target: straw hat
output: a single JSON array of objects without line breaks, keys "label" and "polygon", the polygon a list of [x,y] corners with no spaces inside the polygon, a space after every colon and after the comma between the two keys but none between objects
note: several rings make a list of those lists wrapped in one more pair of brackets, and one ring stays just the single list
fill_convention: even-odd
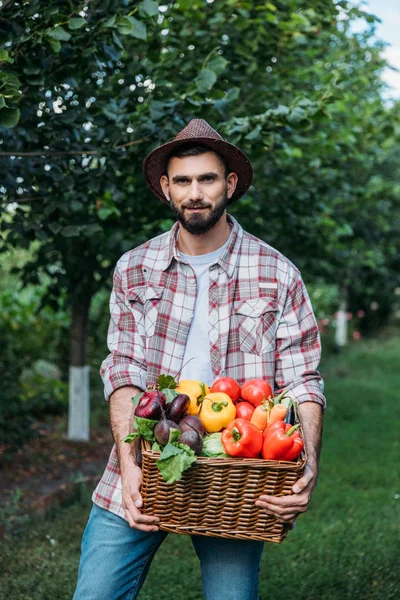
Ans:
[{"label": "straw hat", "polygon": [[241,197],[248,189],[252,182],[253,170],[249,160],[244,152],[237,147],[227,142],[203,119],[192,119],[185,128],[180,131],[173,140],[158,147],[148,154],[143,163],[143,172],[146,183],[153,193],[164,202],[168,203],[160,184],[160,177],[165,174],[167,161],[171,153],[179,147],[190,142],[203,145],[220,155],[224,159],[229,172],[235,172],[238,176],[238,182],[234,193],[230,199],[229,204]]}]

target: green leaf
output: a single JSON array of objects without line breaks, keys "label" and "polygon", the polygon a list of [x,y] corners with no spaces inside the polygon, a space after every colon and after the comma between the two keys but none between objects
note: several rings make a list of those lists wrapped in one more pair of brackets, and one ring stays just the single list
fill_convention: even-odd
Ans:
[{"label": "green leaf", "polygon": [[70,237],[77,237],[80,235],[81,227],[79,226],[74,225],[70,225],[63,228],[61,232],[61,236],[69,238]]},{"label": "green leaf", "polygon": [[121,35],[130,35],[133,31],[133,25],[131,21],[131,17],[126,17],[118,16],[117,20],[117,24],[118,30]]},{"label": "green leaf", "polygon": [[50,38],[48,41],[53,52],[58,53],[60,52],[61,48],[61,43],[59,40]]},{"label": "green leaf", "polygon": [[136,407],[139,403],[140,400],[143,395],[143,393],[142,392],[132,397],[132,402],[134,407]]},{"label": "green leaf", "polygon": [[154,442],[152,446],[152,452],[160,453],[162,452],[162,448],[158,442]]},{"label": "green leaf", "polygon": [[171,484],[181,479],[183,472],[189,468],[196,460],[196,456],[193,450],[185,444],[179,444],[177,441],[166,445],[160,457],[156,463],[163,479],[169,484]]},{"label": "green leaf", "polygon": [[6,129],[10,129],[16,126],[18,122],[20,117],[20,113],[19,109],[13,108],[2,108],[0,111],[0,126]]},{"label": "green leaf", "polygon": [[159,8],[157,3],[155,1],[151,0],[143,0],[140,5],[140,6],[147,15],[151,17],[153,16],[157,16],[159,12]]},{"label": "green leaf", "polygon": [[162,374],[158,377],[157,384],[160,390],[161,389],[167,388],[174,389],[178,386],[175,380],[171,375],[166,375]]},{"label": "green leaf", "polygon": [[116,26],[116,16],[114,13],[114,15],[105,21],[103,25],[103,28],[111,28]]},{"label": "green leaf", "polygon": [[261,124],[257,124],[256,127],[245,136],[245,139],[250,140],[255,140],[259,138],[262,129],[262,125]]},{"label": "green leaf", "polygon": [[29,66],[27,66],[23,68],[24,73],[25,73],[28,75],[38,75],[41,71],[39,67]]},{"label": "green leaf", "polygon": [[5,107],[7,106],[4,98],[1,94],[0,96],[0,109]]},{"label": "green leaf", "polygon": [[69,29],[73,30],[78,29],[86,25],[87,23],[86,19],[80,17],[78,18],[70,18],[68,25]]},{"label": "green leaf", "polygon": [[13,60],[9,55],[8,51],[4,50],[0,50],[0,63],[13,63]]},{"label": "green leaf", "polygon": [[134,441],[139,437],[140,437],[140,434],[136,432],[129,434],[123,438],[122,439],[121,441],[128,443],[132,443]]},{"label": "green leaf", "polygon": [[71,34],[69,34],[66,30],[59,26],[47,31],[47,36],[54,39],[63,41],[67,41],[71,38]]},{"label": "green leaf", "polygon": [[222,73],[229,62],[224,58],[222,56],[218,55],[207,63],[207,68],[211,70],[217,75],[221,74]]},{"label": "green leaf", "polygon": [[306,111],[302,108],[298,106],[294,106],[296,107],[292,108],[288,117],[288,122],[291,123],[296,124],[307,120],[307,115]]},{"label": "green leaf", "polygon": [[214,71],[207,68],[202,70],[196,78],[195,81],[198,91],[202,94],[212,89],[212,88],[217,80],[217,76]]},{"label": "green leaf", "polygon": [[153,442],[155,441],[154,434],[154,429],[159,420],[154,420],[134,416],[134,423],[135,433],[148,441]]},{"label": "green leaf", "polygon": [[90,225],[86,225],[81,228],[81,235],[82,233],[85,235],[89,237],[102,232],[103,231],[101,226],[97,224],[92,224]]},{"label": "green leaf", "polygon": [[145,24],[138,20],[133,17],[130,17],[134,27],[132,32],[131,35],[136,38],[146,41],[147,39],[147,29]]},{"label": "green leaf", "polygon": [[150,107],[150,114],[152,121],[156,121],[164,117],[165,113],[165,103],[159,101],[153,100],[150,104],[149,109]]},{"label": "green leaf", "polygon": [[161,390],[164,395],[165,395],[166,399],[166,404],[168,404],[174,400],[179,394],[179,393],[172,389],[167,388]]},{"label": "green leaf", "polygon": [[172,443],[178,441],[179,437],[180,437],[181,433],[180,429],[175,428],[171,427],[169,435],[168,443]]},{"label": "green leaf", "polygon": [[146,25],[132,16],[128,16],[124,17],[117,17],[117,24],[118,30],[121,35],[130,35],[139,39],[146,40],[147,38],[147,32]]}]

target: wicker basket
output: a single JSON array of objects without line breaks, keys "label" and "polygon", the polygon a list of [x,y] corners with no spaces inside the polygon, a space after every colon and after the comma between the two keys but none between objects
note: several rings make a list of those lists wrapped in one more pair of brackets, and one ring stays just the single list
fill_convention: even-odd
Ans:
[{"label": "wicker basket", "polygon": [[183,534],[190,534],[239,539],[248,539],[280,543],[284,540],[291,525],[279,523],[275,518],[266,514],[253,503],[262,494],[281,496],[292,494],[291,488],[304,471],[306,460],[304,454],[295,462],[271,461],[260,459],[247,459],[229,458],[219,459],[200,457],[183,475],[181,480],[173,484],[168,484],[163,480],[155,463],[160,455],[151,451],[151,445],[144,440],[142,448],[142,470],[143,474],[142,491],[145,514],[157,516],[160,520],[160,530]]}]

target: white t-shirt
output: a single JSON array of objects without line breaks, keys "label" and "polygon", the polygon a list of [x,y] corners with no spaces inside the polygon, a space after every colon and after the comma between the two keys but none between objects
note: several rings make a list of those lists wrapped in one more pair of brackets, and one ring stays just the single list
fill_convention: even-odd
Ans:
[{"label": "white t-shirt", "polygon": [[181,258],[191,266],[195,274],[197,282],[197,294],[194,313],[188,337],[183,360],[183,368],[179,377],[180,380],[192,379],[202,381],[210,386],[213,382],[214,378],[211,365],[210,348],[208,335],[209,321],[208,317],[209,307],[209,299],[208,295],[209,287],[209,268],[216,263],[222,255],[225,249],[229,245],[230,237],[223,246],[216,250],[207,254],[196,256],[180,254]]}]

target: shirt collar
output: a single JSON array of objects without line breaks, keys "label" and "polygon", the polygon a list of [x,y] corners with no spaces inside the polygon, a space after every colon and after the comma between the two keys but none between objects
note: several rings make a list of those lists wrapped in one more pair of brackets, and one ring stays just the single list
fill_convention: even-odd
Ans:
[{"label": "shirt collar", "polygon": [[[232,226],[231,238],[229,243],[225,250],[217,262],[221,267],[231,278],[238,260],[243,234],[243,229],[237,221],[231,215],[227,214],[227,220]],[[164,271],[169,267],[173,259],[181,263],[176,238],[179,227],[179,222],[176,222],[170,230],[164,259],[162,269]]]}]

